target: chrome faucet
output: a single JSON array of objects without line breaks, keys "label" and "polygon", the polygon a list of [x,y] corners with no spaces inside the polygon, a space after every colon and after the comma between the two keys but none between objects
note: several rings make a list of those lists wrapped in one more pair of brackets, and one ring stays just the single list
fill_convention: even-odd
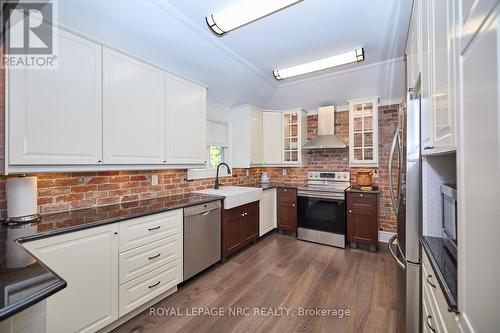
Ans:
[{"label": "chrome faucet", "polygon": [[226,163],[223,162],[218,164],[216,173],[215,184],[214,188],[217,189],[219,189],[220,185],[219,176],[219,169],[221,165],[223,165],[227,168],[228,174],[232,172],[231,171],[229,167]]}]

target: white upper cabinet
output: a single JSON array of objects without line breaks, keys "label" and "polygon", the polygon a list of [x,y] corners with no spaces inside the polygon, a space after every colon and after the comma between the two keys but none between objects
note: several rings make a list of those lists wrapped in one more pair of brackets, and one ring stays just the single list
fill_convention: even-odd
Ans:
[{"label": "white upper cabinet", "polygon": [[433,141],[432,145],[435,151],[454,150],[455,148],[454,132],[455,114],[455,108],[450,105],[450,90],[455,82],[450,80],[454,70],[453,63],[453,59],[454,53],[448,42],[452,34],[451,28],[454,29],[453,5],[452,0],[433,0],[434,27],[433,62],[434,73],[433,80],[433,92],[432,96],[433,100]]},{"label": "white upper cabinet", "polygon": [[172,164],[205,164],[206,138],[206,88],[172,75],[167,75],[167,117],[166,121],[167,127],[167,163]]},{"label": "white upper cabinet", "polygon": [[254,165],[258,165],[262,164],[262,144],[263,140],[262,119],[262,110],[252,105],[245,105],[232,108],[232,133],[233,157],[232,166],[239,168],[248,168]]},{"label": "white upper cabinet", "polygon": [[263,164],[280,164],[282,161],[282,112],[263,112],[263,124],[262,128],[263,134]]},{"label": "white upper cabinet", "polygon": [[307,152],[301,148],[307,141],[307,113],[301,109],[293,109],[293,110],[282,111],[282,164],[296,166],[304,166],[307,160],[306,156]]},{"label": "white upper cabinet", "polygon": [[147,64],[118,52],[104,48],[103,61],[103,129],[104,135],[103,148],[104,164],[160,164],[165,163],[165,108],[166,97],[165,78],[165,72],[160,69]]},{"label": "white upper cabinet", "polygon": [[376,98],[362,99],[349,101],[349,160],[350,166],[363,166],[378,167],[378,97]]},{"label": "white upper cabinet", "polygon": [[61,29],[55,29],[58,46],[57,69],[8,69],[8,107],[8,164],[13,165],[32,165],[97,164],[102,161],[102,136],[101,123],[102,119],[101,96],[101,46]]},{"label": "white upper cabinet", "polygon": [[250,111],[251,125],[251,136],[252,140],[251,149],[251,164],[261,164],[263,161],[263,128],[262,130],[263,122],[263,113],[259,110],[254,109]]},{"label": "white upper cabinet", "polygon": [[457,0],[421,0],[416,3],[422,7],[421,12],[422,46],[420,52],[422,61],[421,80],[422,116],[422,153],[426,155],[438,154],[455,151],[456,147],[455,132],[455,118],[457,108],[458,54],[457,28],[458,20],[458,5]]}]

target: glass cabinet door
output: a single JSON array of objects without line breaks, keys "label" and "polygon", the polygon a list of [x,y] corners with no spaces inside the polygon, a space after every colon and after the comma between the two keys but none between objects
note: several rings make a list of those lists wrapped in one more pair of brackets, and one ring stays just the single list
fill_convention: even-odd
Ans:
[{"label": "glass cabinet door", "polygon": [[350,107],[350,121],[353,123],[350,127],[351,148],[351,165],[356,164],[364,165],[377,163],[377,137],[378,133],[377,128],[377,107],[376,102],[370,101],[363,101],[358,103],[353,103]]},{"label": "glass cabinet door", "polygon": [[298,162],[299,160],[299,114],[295,112],[290,113],[283,113],[283,160],[285,163],[294,162]]}]

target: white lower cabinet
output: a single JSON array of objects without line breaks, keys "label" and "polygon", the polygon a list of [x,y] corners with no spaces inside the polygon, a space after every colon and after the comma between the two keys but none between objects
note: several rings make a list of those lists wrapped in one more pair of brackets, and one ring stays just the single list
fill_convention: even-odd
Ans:
[{"label": "white lower cabinet", "polygon": [[182,281],[183,271],[183,264],[182,259],[178,259],[172,262],[154,270],[140,277],[120,286],[119,299],[119,315],[122,316],[150,300],[174,287]]},{"label": "white lower cabinet", "polygon": [[276,187],[272,189],[264,190],[263,193],[262,198],[259,203],[260,204],[259,211],[259,237],[263,235],[277,227],[277,192]]},{"label": "white lower cabinet", "polygon": [[441,333],[456,332],[457,330],[457,322],[455,313],[448,311],[448,306],[443,292],[440,287],[427,255],[423,251],[422,276],[422,322],[423,332]]},{"label": "white lower cabinet", "polygon": [[106,225],[44,238],[23,243],[24,247],[67,282],[67,287],[47,299],[47,333],[95,332],[113,323],[120,317],[162,294],[175,288],[183,280],[183,209],[179,209]]},{"label": "white lower cabinet", "polygon": [[118,314],[118,224],[110,224],[103,226],[46,238],[29,242],[23,244],[26,248],[67,282],[67,287],[47,299],[47,332],[56,333],[83,332],[94,332],[117,320]]}]

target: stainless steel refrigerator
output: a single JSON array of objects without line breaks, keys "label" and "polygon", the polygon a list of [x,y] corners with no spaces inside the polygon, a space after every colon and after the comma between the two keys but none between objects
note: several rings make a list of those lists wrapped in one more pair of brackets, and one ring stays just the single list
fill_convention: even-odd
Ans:
[{"label": "stainless steel refrigerator", "polygon": [[[419,238],[422,232],[421,223],[421,129],[421,108],[419,92],[410,91],[407,97],[406,108],[402,108],[399,117],[399,125],[392,142],[389,166],[389,182],[392,208],[396,212],[398,233],[389,240],[389,250],[400,268],[404,271],[405,277],[404,290],[398,291],[404,295],[406,329],[406,333],[420,332],[420,313],[421,305],[420,294],[421,256]],[[396,158],[398,164],[394,166]]]}]

